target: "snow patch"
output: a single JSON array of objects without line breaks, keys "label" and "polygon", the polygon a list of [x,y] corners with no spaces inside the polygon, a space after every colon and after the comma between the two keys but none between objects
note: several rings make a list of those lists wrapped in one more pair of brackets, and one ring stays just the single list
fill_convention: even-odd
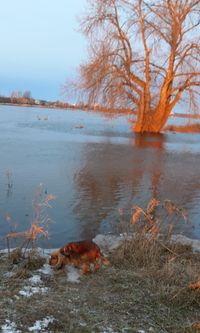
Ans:
[{"label": "snow patch", "polygon": [[[0,254],[8,254],[8,249],[1,249],[0,252]],[[11,253],[13,251],[17,249],[15,248],[11,249],[10,250]]]},{"label": "snow patch", "polygon": [[43,283],[42,282],[40,275],[35,275],[31,277],[28,281],[30,281],[31,285],[35,285]]},{"label": "snow patch", "polygon": [[12,272],[7,272],[3,274],[5,275],[4,276],[8,278],[10,278],[15,274]]},{"label": "snow patch", "polygon": [[105,235],[101,234],[98,234],[93,240],[101,249],[103,253],[108,253],[113,250],[119,247],[124,241],[132,238],[133,236],[134,235],[122,234],[118,235],[120,236],[109,234]]},{"label": "snow patch", "polygon": [[[47,317],[42,320],[39,320],[35,322],[35,324],[31,327],[29,329],[30,332],[38,333],[41,332],[45,332],[44,329],[46,329],[50,323],[53,323],[54,319],[55,321],[54,317],[50,316]],[[47,330],[46,333],[48,332]]]},{"label": "snow patch", "polygon": [[[56,249],[45,249],[38,247],[38,248],[34,250],[36,255],[38,254],[40,256],[44,258],[47,258],[50,254],[50,253],[54,251]],[[18,248],[10,248],[8,252],[8,249],[2,249],[0,250],[0,254],[9,254],[9,252],[12,253],[14,251],[18,250]],[[33,252],[33,249],[31,248],[21,248],[21,251],[26,254],[25,255],[31,252]]]},{"label": "snow patch", "polygon": [[47,292],[48,290],[48,288],[46,287],[38,287],[26,286],[21,290],[19,291],[19,295],[26,297],[31,297],[33,295],[38,293],[43,294]]},{"label": "snow patch", "polygon": [[195,239],[191,239],[183,235],[177,234],[178,235],[173,235],[171,236],[171,240],[176,243],[179,243],[183,245],[188,245],[192,247],[193,252],[200,252],[200,240]]},{"label": "snow patch", "polygon": [[49,288],[45,287],[42,286],[42,281],[40,275],[33,275],[32,277],[27,280],[28,284],[28,286],[26,286],[21,290],[19,291],[19,295],[26,297],[30,297],[34,294],[39,293],[43,294],[47,292]]},{"label": "snow patch", "polygon": [[[124,233],[119,235],[109,234],[104,235],[102,234],[98,234],[93,240],[102,250],[102,252],[107,253],[115,249],[121,245],[125,240],[129,240],[134,237],[134,234],[130,234]],[[183,235],[179,234],[175,235],[171,235],[171,240],[174,242],[178,242],[182,244],[186,244],[191,245],[195,252],[200,252],[200,240],[196,239],[191,239]],[[49,249],[47,249],[37,248],[37,253],[42,257],[47,259],[50,255],[52,252],[56,250],[55,248]],[[8,250],[6,249],[2,249],[1,251],[0,249],[0,254],[8,254]],[[10,251],[11,252],[17,249],[16,248],[12,248]],[[29,249],[26,249],[27,253],[33,250]],[[47,269],[48,264],[47,264],[43,266],[47,268],[44,269]],[[49,271],[45,274],[49,274],[50,270]]]},{"label": "snow patch", "polygon": [[[101,249],[103,253],[108,253],[113,250],[119,247],[124,241],[133,239],[134,238],[134,234],[128,234],[124,233],[126,234],[120,234],[119,236],[110,234],[105,235],[101,234],[97,235],[93,240]],[[179,243],[185,245],[190,245],[192,248],[193,252],[200,252],[200,240],[196,239],[191,239],[183,235],[179,234],[175,235],[171,235],[171,241],[177,243]]]},{"label": "snow patch", "polygon": [[2,325],[1,328],[2,331],[0,332],[5,333],[21,333],[21,331],[16,329],[16,326],[17,328],[16,323],[9,321],[11,320],[6,320],[5,323],[6,321],[5,325]]},{"label": "snow patch", "polygon": [[53,273],[51,266],[48,264],[44,264],[42,268],[38,270],[38,272],[43,274],[46,275],[50,275],[50,277]]},{"label": "snow patch", "polygon": [[66,266],[67,280],[69,282],[74,283],[78,283],[80,282],[79,278],[80,280],[81,275],[79,270],[72,266]]},{"label": "snow patch", "polygon": [[116,333],[118,332],[114,331],[112,327],[107,327],[109,328],[104,328],[102,332],[100,333]]}]

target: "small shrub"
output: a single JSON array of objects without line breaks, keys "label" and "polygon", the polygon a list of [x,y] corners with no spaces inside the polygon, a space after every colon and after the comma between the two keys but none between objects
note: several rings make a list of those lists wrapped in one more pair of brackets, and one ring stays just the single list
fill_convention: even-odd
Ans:
[{"label": "small shrub", "polygon": [[[16,240],[17,239],[21,239],[21,243],[18,247],[18,250],[21,251],[21,257],[22,255],[22,249],[24,252],[23,254],[24,256],[27,249],[31,244],[32,249],[36,248],[37,242],[41,236],[47,238],[49,233],[48,232],[48,227],[51,220],[47,213],[47,208],[50,208],[50,202],[56,198],[52,194],[46,195],[44,193],[42,184],[41,184],[35,194],[33,201],[33,218],[31,222],[31,225],[29,229],[21,232],[12,231],[6,235],[7,244],[9,255],[10,255],[10,239]],[[8,222],[12,227],[11,219],[8,213],[6,219]]]},{"label": "small shrub", "polygon": [[157,198],[152,198],[149,202],[146,208],[142,208],[138,206],[133,206],[132,211],[132,217],[130,223],[134,232],[138,234],[143,234],[148,235],[148,238],[156,239],[160,234],[164,230],[163,235],[166,239],[170,237],[177,220],[181,218],[185,222],[187,221],[187,217],[183,209],[179,207],[170,200],[165,200],[162,202],[156,199]]}]

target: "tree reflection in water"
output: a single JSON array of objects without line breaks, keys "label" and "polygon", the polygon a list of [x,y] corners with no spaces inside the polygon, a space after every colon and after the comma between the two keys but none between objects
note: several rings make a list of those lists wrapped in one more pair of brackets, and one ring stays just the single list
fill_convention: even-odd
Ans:
[{"label": "tree reflection in water", "polygon": [[[169,199],[186,209],[193,210],[196,197],[200,195],[200,171],[197,165],[191,165],[191,153],[168,152],[165,145],[166,139],[165,135],[136,135],[132,145],[98,144],[92,146],[88,145],[85,152],[85,165],[76,176],[74,180],[77,194],[76,204],[74,206],[74,212],[79,219],[80,237],[85,238],[92,237],[98,233],[113,230],[113,225],[119,223],[119,209],[123,209],[125,215],[125,219],[129,220],[131,212],[132,205],[136,204],[144,207],[152,197],[162,200]],[[179,231],[184,229],[191,233],[198,233],[198,230],[194,231],[191,226],[179,226],[177,230]]]}]

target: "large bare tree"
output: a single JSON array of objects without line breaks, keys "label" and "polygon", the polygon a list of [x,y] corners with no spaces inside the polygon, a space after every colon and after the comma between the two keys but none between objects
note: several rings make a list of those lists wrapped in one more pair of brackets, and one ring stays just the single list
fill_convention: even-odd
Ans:
[{"label": "large bare tree", "polygon": [[89,103],[99,103],[115,108],[130,107],[137,115],[135,132],[160,132],[167,120],[174,106],[182,100],[187,101],[190,110],[194,111],[198,106],[200,79],[200,0],[145,0],[88,0],[88,10],[81,22],[81,29],[89,40],[89,60],[80,67],[80,80],[79,87],[86,92]]}]

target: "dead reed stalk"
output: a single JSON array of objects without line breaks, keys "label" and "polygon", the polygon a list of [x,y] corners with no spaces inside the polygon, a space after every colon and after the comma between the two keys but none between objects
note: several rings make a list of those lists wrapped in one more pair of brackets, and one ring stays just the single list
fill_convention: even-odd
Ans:
[{"label": "dead reed stalk", "polygon": [[[48,215],[47,208],[51,208],[50,201],[54,200],[55,196],[51,194],[44,194],[43,184],[40,184],[34,196],[33,201],[33,217],[31,223],[30,229],[20,232],[12,231],[6,235],[7,246],[9,257],[10,255],[10,240],[15,239],[21,239],[21,243],[18,248],[22,252],[23,249],[23,257],[27,249],[31,245],[31,249],[34,249],[38,240],[41,236],[47,238],[49,234],[48,227],[51,220]],[[7,221],[10,222],[11,220],[10,216],[8,215]]]}]

